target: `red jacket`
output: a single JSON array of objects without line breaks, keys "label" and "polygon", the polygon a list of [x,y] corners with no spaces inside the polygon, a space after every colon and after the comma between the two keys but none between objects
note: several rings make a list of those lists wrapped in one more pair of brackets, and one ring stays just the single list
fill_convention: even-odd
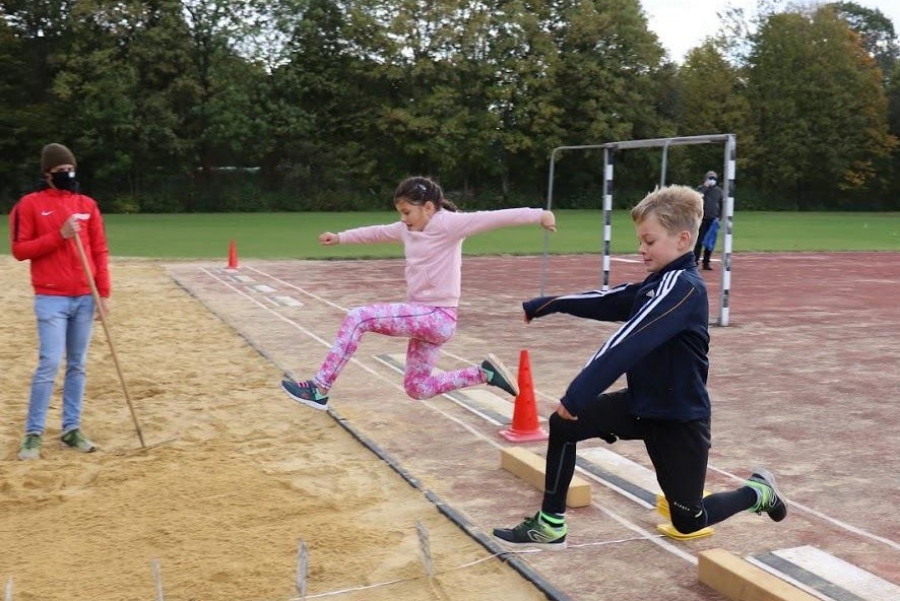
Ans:
[{"label": "red jacket", "polygon": [[64,296],[77,296],[91,294],[90,284],[85,275],[75,240],[63,238],[60,231],[66,220],[75,213],[81,221],[80,237],[100,295],[105,298],[110,296],[110,276],[108,266],[108,249],[102,217],[96,202],[88,196],[52,188],[48,188],[23,196],[10,212],[11,251],[17,260],[30,260],[32,284],[36,294]]}]

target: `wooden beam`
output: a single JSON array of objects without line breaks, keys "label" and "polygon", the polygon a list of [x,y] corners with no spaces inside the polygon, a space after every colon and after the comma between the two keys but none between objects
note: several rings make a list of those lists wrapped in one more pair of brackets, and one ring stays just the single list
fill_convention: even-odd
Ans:
[{"label": "wooden beam", "polygon": [[716,548],[698,553],[698,577],[700,581],[726,597],[732,601],[818,601],[816,597],[737,556],[724,549]]},{"label": "wooden beam", "polygon": [[[512,447],[501,449],[501,467],[539,489],[543,492],[545,481],[545,459],[537,454],[521,448]],[[566,502],[568,507],[584,507],[590,505],[591,495],[591,486],[587,481],[575,474],[568,490]]]}]

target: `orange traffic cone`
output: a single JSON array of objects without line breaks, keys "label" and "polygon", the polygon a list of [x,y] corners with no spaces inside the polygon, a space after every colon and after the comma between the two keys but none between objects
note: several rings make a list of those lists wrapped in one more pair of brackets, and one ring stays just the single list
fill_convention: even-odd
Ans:
[{"label": "orange traffic cone", "polygon": [[233,269],[238,269],[238,261],[235,244],[233,238],[230,242],[228,260],[228,268]]},{"label": "orange traffic cone", "polygon": [[511,428],[502,430],[498,433],[504,438],[512,442],[524,442],[546,440],[549,435],[539,425],[528,351],[521,350],[518,375],[519,394],[515,400],[513,419]]}]

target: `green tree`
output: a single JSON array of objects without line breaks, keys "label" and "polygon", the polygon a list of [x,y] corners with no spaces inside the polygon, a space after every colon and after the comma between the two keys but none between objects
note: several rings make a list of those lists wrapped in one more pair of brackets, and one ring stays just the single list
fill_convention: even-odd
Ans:
[{"label": "green tree", "polygon": [[898,41],[895,28],[891,20],[878,9],[870,9],[853,2],[836,2],[826,5],[833,9],[840,18],[846,20],[851,29],[860,36],[864,48],[875,60],[886,78],[890,75],[896,62],[900,59],[900,45]]},{"label": "green tree", "polygon": [[5,0],[0,6],[0,93],[3,100],[0,104],[0,191],[4,200],[0,204],[0,208],[15,202],[21,194],[31,189],[39,174],[37,158],[42,146],[51,140],[73,144],[67,136],[64,107],[57,106],[52,87],[53,81],[62,68],[60,60],[71,41],[70,15],[74,2],[63,0]]},{"label": "green tree", "polygon": [[[888,127],[892,136],[900,138],[900,101],[897,97],[898,91],[897,78],[900,74],[900,44],[894,24],[879,9],[870,9],[853,2],[837,2],[829,5],[839,16],[847,21],[851,29],[860,36],[865,49],[875,60],[882,71],[886,94],[888,98]],[[887,200],[885,206],[900,206],[900,201],[896,200],[900,190],[900,149],[895,149],[891,166],[886,177],[891,182],[883,190],[881,196]]]},{"label": "green tree", "polygon": [[[272,73],[270,91],[266,100],[268,123],[263,128],[270,138],[262,163],[267,176],[294,189],[304,190],[318,208],[333,209],[350,208],[333,193],[338,190],[345,199],[373,188],[377,198],[384,198],[380,179],[388,179],[378,170],[385,151],[378,127],[379,114],[387,97],[381,71],[385,53],[384,35],[363,3],[338,4],[332,0],[303,0],[299,2],[284,2],[279,7],[279,28],[286,41],[282,62]],[[359,198],[358,203],[371,202],[371,193],[367,198]]]},{"label": "green tree", "polygon": [[545,24],[550,22],[550,7],[543,1],[514,0],[510,2],[502,1],[491,7],[492,19],[485,34],[488,40],[487,60],[492,69],[492,76],[488,86],[489,107],[497,116],[499,124],[496,138],[493,142],[496,153],[493,163],[501,183],[501,191],[504,196],[510,193],[513,180],[524,190],[542,191],[545,186],[547,162],[551,150],[563,143],[563,98],[554,76],[559,60],[559,54],[553,37]]},{"label": "green tree", "polygon": [[382,71],[390,91],[390,102],[382,107],[378,127],[392,141],[391,148],[406,160],[412,171],[430,174],[448,180],[467,181],[471,165],[483,163],[498,123],[487,111],[485,94],[492,77],[484,61],[484,34],[487,14],[483,7],[461,0],[405,0],[395,3],[393,11],[383,4],[382,9],[389,15],[385,25],[392,42]]},{"label": "green tree", "polygon": [[[195,208],[223,209],[221,191],[214,187],[222,167],[240,167],[257,164],[264,147],[253,127],[261,118],[258,90],[265,84],[265,53],[260,52],[260,43],[268,33],[265,20],[269,14],[268,3],[258,0],[181,0],[189,39],[189,53],[196,92],[196,100],[184,120],[184,144],[188,159],[186,163],[192,170],[199,200],[206,204]],[[257,60],[250,60],[244,57],[245,52]]]},{"label": "green tree", "polygon": [[[893,68],[892,72],[888,78],[886,93],[888,101],[888,122],[889,130],[895,138],[900,138],[900,61],[898,61]],[[890,210],[900,209],[900,145],[893,151],[890,173],[890,183],[885,198],[887,199],[884,208]]]},{"label": "green tree", "polygon": [[[545,25],[554,37],[559,57],[554,66],[553,81],[561,99],[559,106],[563,114],[559,124],[564,133],[563,142],[570,145],[594,144],[622,140],[658,137],[667,125],[656,112],[659,89],[656,78],[663,65],[664,50],[650,30],[637,0],[596,0],[590,1],[556,0],[552,5],[551,20]],[[589,206],[598,206],[596,188],[603,182],[596,153],[564,155],[558,170],[561,182],[569,182],[575,195],[590,191]],[[649,173],[653,173],[659,163],[658,154],[627,152],[617,162],[617,181],[626,186],[639,184],[646,189]]]},{"label": "green tree", "polygon": [[887,131],[887,111],[880,70],[862,46],[857,35],[831,9],[819,9],[809,14],[793,12],[769,15],[755,38],[748,71],[749,97],[754,117],[755,141],[750,151],[752,170],[765,190],[802,209],[840,205],[840,199],[879,188],[879,170],[897,142]]},{"label": "green tree", "polygon": [[120,2],[108,0],[83,0],[73,8],[71,23],[72,43],[59,59],[62,68],[54,80],[52,88],[56,103],[66,107],[69,117],[65,124],[77,144],[89,185],[102,204],[110,202],[122,203],[121,209],[134,210],[140,203],[138,196],[154,193],[156,179],[153,175],[160,169],[179,172],[186,156],[181,129],[184,114],[196,101],[196,89],[192,83],[186,31],[179,1],[169,0]]},{"label": "green tree", "polygon": [[648,30],[647,22],[636,0],[595,0],[588,2],[561,0],[554,3],[555,9],[548,26],[555,37],[559,58],[555,74],[555,83],[561,93],[567,133],[566,143],[578,144],[643,137],[655,137],[657,126],[652,104],[646,101],[654,97],[653,76],[662,63],[663,51],[655,35]]},{"label": "green tree", "polygon": [[24,190],[22,184],[27,178],[28,174],[36,174],[35,164],[36,150],[28,164],[23,164],[24,157],[19,151],[30,128],[27,125],[29,109],[28,88],[36,86],[29,69],[31,63],[19,59],[23,53],[24,42],[4,20],[0,19],[0,98],[4,98],[0,105],[0,212],[8,210]]},{"label": "green tree", "polygon": [[[677,119],[679,134],[686,136],[708,134],[735,133],[742,148],[752,148],[754,142],[750,108],[740,71],[726,60],[714,41],[708,40],[700,46],[689,51],[678,73],[680,86]],[[709,168],[720,172],[724,157],[722,146],[699,147],[689,153],[683,153],[686,159],[678,165],[677,175],[684,181],[697,182]]]}]

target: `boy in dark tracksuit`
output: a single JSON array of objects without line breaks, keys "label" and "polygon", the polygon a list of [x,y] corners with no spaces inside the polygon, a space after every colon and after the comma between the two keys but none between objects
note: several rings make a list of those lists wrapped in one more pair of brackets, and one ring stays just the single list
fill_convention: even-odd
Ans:
[{"label": "boy in dark tracksuit", "polygon": [[[603,345],[570,384],[550,420],[544,496],[540,512],[513,528],[496,528],[493,535],[510,544],[564,548],[567,531],[564,514],[567,493],[576,465],[576,442],[597,436],[612,444],[618,439],[643,440],[670,508],[672,524],[680,533],[691,533],[721,521],[741,511],[766,512],[775,522],[785,519],[787,508],[768,470],[756,468],[744,487],[703,497],[710,442],[710,403],[706,385],[709,364],[708,301],[705,284],[697,269],[692,249],[702,215],[702,196],[686,186],[669,186],[650,193],[632,210],[642,258],[650,275],[640,284],[623,284],[610,290],[532,299],[523,303],[526,321],[557,312],[597,320],[626,322]],[[624,373],[627,377],[627,389],[605,392]]]}]

